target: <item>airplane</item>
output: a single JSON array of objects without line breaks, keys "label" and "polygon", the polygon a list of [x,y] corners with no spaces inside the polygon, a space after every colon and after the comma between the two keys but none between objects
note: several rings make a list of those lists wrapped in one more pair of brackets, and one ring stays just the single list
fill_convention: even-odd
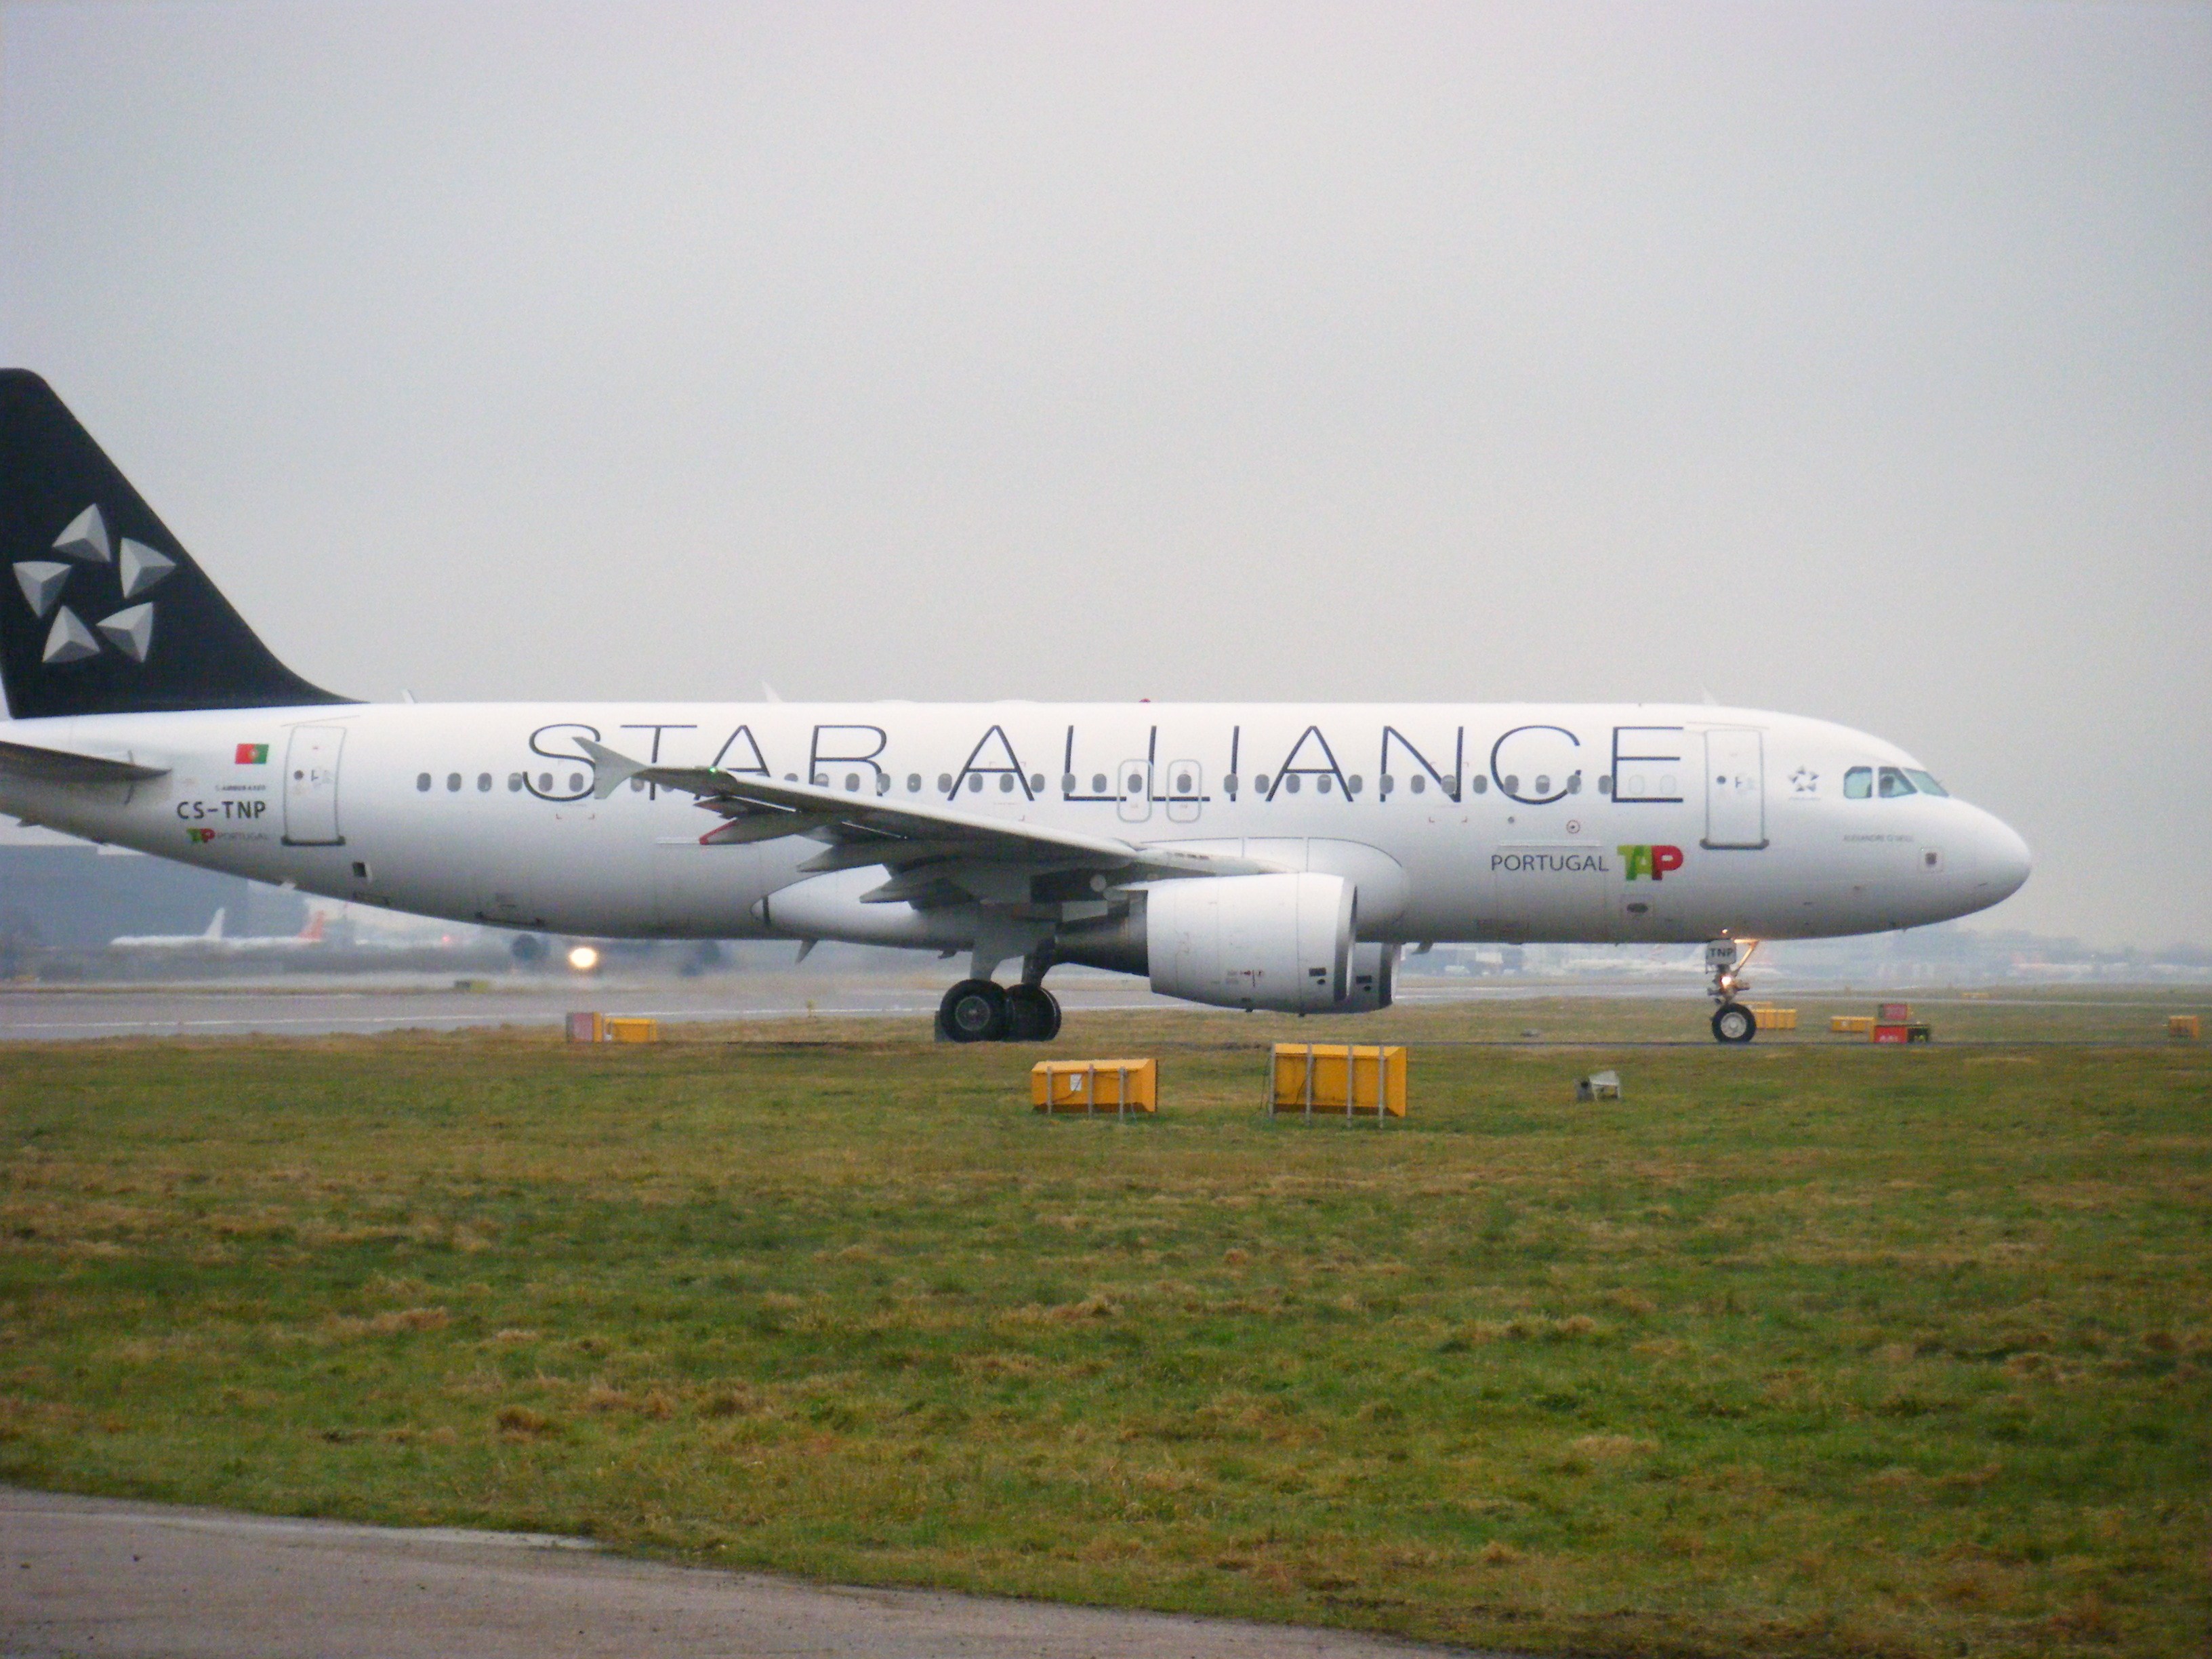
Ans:
[{"label": "airplane", "polygon": [[1714,1037],[1741,1044],[1757,1032],[1741,969],[1754,940],[1845,935],[1921,926],[1984,909],[2020,888],[2032,865],[2023,838],[1990,813],[1948,795],[1920,761],[1890,742],[1824,720],[1747,708],[1666,703],[368,703],[322,690],[277,660],[41,379],[0,370],[0,544],[15,580],[0,590],[0,811],[76,835],[351,902],[509,928],[602,939],[840,940],[967,955],[967,974],[941,1000],[937,1034],[953,1042],[1049,1041],[1060,1027],[1047,973],[1066,963],[1146,975],[1153,991],[1204,1006],[1318,1015],[1387,1007],[1402,948],[1439,942],[1705,943]]},{"label": "airplane", "polygon": [[172,951],[211,955],[228,955],[295,951],[325,946],[325,913],[314,911],[299,933],[288,936],[228,936],[224,931],[228,907],[217,908],[207,929],[198,934],[167,935],[122,935],[109,939],[109,949]]}]

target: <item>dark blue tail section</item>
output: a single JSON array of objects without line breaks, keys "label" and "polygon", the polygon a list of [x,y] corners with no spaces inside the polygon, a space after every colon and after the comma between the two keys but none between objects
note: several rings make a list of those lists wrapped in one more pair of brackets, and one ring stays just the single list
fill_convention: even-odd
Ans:
[{"label": "dark blue tail section", "polygon": [[41,379],[26,370],[0,370],[0,553],[9,568],[0,583],[0,679],[14,718],[339,703],[348,701],[301,680],[271,654]]}]

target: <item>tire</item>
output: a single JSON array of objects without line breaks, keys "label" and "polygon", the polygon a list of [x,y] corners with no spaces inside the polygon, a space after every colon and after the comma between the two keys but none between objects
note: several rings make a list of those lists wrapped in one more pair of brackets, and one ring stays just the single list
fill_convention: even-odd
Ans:
[{"label": "tire", "polygon": [[1725,1002],[1712,1015],[1711,1027],[1715,1039],[1724,1044],[1744,1044],[1752,1042],[1757,1031],[1757,1019],[1749,1009],[1733,1002]]},{"label": "tire", "polygon": [[957,1042],[1000,1042],[1007,1036],[1007,1000],[1005,989],[989,980],[973,979],[956,983],[945,995],[939,1012],[939,1024],[950,1040]]},{"label": "tire", "polygon": [[1023,984],[1007,988],[1006,1040],[1012,1042],[1050,1042],[1059,1035],[1061,1020],[1060,1008],[1055,997],[1042,987]]}]

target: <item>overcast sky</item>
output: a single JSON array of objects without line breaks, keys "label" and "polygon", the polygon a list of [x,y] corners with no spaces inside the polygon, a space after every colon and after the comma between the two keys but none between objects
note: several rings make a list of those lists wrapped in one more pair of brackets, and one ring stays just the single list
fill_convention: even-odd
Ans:
[{"label": "overcast sky", "polygon": [[1888,736],[2030,837],[2037,875],[1987,922],[2148,944],[2212,933],[2212,7],[2183,4],[1542,5],[528,5],[0,3],[0,358],[42,372],[282,657],[319,684],[371,698],[751,698],[765,678],[787,697],[1720,699],[1832,718]]}]

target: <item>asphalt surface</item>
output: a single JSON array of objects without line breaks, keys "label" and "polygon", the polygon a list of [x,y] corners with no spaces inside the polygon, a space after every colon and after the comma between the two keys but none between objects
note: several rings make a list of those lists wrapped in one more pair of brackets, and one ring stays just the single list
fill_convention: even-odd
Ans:
[{"label": "asphalt surface", "polygon": [[672,1567],[604,1556],[580,1541],[526,1534],[381,1528],[0,1489],[0,1652],[15,1659],[108,1655],[117,1659],[526,1659],[837,1656],[868,1659],[1406,1659],[1445,1650],[1352,1634],[924,1592],[817,1586],[760,1575]]},{"label": "asphalt surface", "polygon": [[[944,987],[887,976],[726,974],[683,979],[501,975],[488,979],[489,989],[456,989],[453,980],[367,976],[85,986],[0,987],[0,1042],[156,1036],[302,1036],[505,1025],[557,1025],[570,1009],[653,1017],[671,1023],[784,1018],[811,1012],[823,1017],[895,1018],[915,1022],[926,1036]],[[1699,1003],[1698,981],[1524,984],[1401,980],[1397,1000],[1403,1004],[1573,995],[1620,997],[1661,995]],[[1191,1004],[1152,995],[1141,979],[1064,971],[1051,981],[1054,992],[1066,1010],[1188,1010]],[[1689,1031],[1696,1035],[1703,1016],[1694,1012]]]}]

